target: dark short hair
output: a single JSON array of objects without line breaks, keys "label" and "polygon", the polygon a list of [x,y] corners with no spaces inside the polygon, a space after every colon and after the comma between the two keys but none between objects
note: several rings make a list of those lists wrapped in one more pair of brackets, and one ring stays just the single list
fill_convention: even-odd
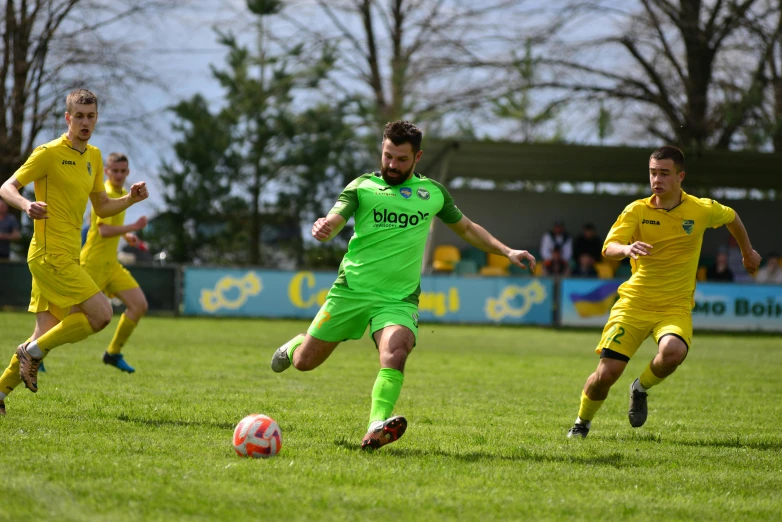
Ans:
[{"label": "dark short hair", "polygon": [[399,146],[407,143],[411,144],[414,154],[416,154],[420,151],[423,134],[421,130],[413,124],[407,121],[401,121],[388,122],[385,127],[383,135],[383,140],[388,139],[395,145]]},{"label": "dark short hair", "polygon": [[66,101],[66,110],[71,113],[75,104],[79,104],[86,105],[95,104],[97,112],[98,106],[98,100],[96,95],[87,89],[76,89],[68,94]]},{"label": "dark short hair", "polygon": [[112,152],[107,156],[106,163],[125,162],[130,163],[127,157],[124,153],[118,152]]},{"label": "dark short hair", "polygon": [[666,145],[654,150],[650,156],[650,159],[662,160],[666,160],[668,159],[673,160],[674,164],[679,171],[684,170],[685,162],[685,157],[683,152],[677,147]]},{"label": "dark short hair", "polygon": [[775,251],[772,251],[768,253],[766,257],[767,259],[773,257],[779,258],[779,254]]},{"label": "dark short hair", "polygon": [[583,229],[588,230],[596,230],[596,228],[594,224],[590,222],[588,222],[584,224]]}]

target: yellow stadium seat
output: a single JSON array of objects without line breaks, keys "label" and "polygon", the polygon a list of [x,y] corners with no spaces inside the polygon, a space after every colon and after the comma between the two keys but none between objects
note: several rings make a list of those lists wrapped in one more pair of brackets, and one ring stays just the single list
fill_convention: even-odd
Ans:
[{"label": "yellow stadium seat", "polygon": [[503,268],[496,266],[487,265],[481,268],[479,273],[484,276],[509,276],[509,271],[507,268]]},{"label": "yellow stadium seat", "polygon": [[594,265],[594,267],[597,272],[600,279],[612,279],[614,276],[614,270],[613,266],[609,263],[605,262],[599,262]]},{"label": "yellow stadium seat", "polygon": [[487,266],[496,267],[503,269],[507,269],[511,263],[507,257],[500,255],[489,253],[487,256]]},{"label": "yellow stadium seat", "polygon": [[458,248],[452,245],[440,245],[435,248],[432,268],[436,271],[452,272],[457,263],[461,260],[461,255]]}]

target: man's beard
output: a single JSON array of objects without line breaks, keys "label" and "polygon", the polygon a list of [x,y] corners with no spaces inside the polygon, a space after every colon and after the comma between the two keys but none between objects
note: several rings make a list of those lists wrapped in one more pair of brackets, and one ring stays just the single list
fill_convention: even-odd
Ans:
[{"label": "man's beard", "polygon": [[386,166],[381,166],[381,174],[384,180],[388,185],[393,186],[399,185],[405,182],[409,177],[414,170],[415,164],[406,172],[402,173],[398,170],[390,168]]}]

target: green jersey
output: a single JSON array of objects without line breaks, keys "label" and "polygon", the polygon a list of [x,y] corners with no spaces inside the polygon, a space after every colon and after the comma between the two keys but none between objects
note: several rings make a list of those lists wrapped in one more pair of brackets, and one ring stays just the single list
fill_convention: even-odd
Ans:
[{"label": "green jersey", "polygon": [[338,214],[347,220],[355,214],[355,231],[341,265],[335,285],[343,285],[358,291],[375,293],[417,304],[420,291],[420,280],[423,256],[431,222],[435,215],[448,224],[456,223],[462,218],[462,214],[443,185],[416,173],[403,183],[395,186],[389,186],[378,172],[361,175],[343,190],[329,214]]}]

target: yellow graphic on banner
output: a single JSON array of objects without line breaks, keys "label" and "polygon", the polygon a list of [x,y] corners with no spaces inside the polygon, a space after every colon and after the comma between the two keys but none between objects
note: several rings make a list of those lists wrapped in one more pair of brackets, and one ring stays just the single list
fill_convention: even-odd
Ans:
[{"label": "yellow graphic on banner", "polygon": [[452,313],[460,311],[460,297],[457,287],[451,287],[447,294],[444,292],[421,292],[419,300],[419,311],[424,312],[431,312],[437,317],[441,317],[450,312]]},{"label": "yellow graphic on banner", "polygon": [[[507,317],[518,318],[524,317],[530,310],[533,305],[543,303],[547,296],[545,287],[538,280],[534,280],[525,286],[511,285],[504,288],[498,298],[488,298],[486,301],[485,311],[488,318],[497,321]],[[514,308],[512,302],[518,298],[521,298],[521,306]]]},{"label": "yellow graphic on banner", "polygon": [[[314,293],[311,291],[316,285],[316,280],[313,272],[298,272],[292,278],[289,284],[288,293],[290,301],[296,308],[309,308],[316,305],[323,306],[330,288],[324,288]],[[306,299],[305,297],[305,287],[310,290]]]},{"label": "yellow graphic on banner", "polygon": [[[248,272],[243,278],[235,278],[230,276],[226,276],[220,279],[212,290],[202,289],[200,297],[200,303],[203,309],[208,312],[214,312],[222,308],[234,310],[239,308],[244,305],[249,297],[257,295],[262,291],[262,280],[255,272]],[[234,293],[238,289],[236,297],[232,299],[225,297],[228,292]]]}]

